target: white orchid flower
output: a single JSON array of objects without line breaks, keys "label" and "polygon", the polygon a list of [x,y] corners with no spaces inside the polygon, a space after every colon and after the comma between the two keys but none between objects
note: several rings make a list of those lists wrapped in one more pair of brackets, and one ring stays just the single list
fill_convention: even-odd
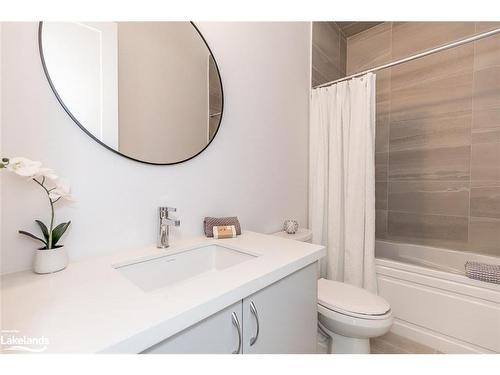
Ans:
[{"label": "white orchid flower", "polygon": [[[71,221],[61,223],[54,228],[54,215],[55,217],[54,207],[55,203],[61,198],[72,200],[69,183],[65,180],[58,177],[52,169],[43,167],[41,162],[32,160],[22,157],[8,158],[4,157],[0,159],[0,169],[5,169],[18,175],[32,180],[42,188],[46,193],[49,201],[51,212],[51,218],[49,227],[39,220],[35,220],[42,232],[43,238],[42,238],[20,229],[19,233],[41,242],[45,245],[43,249],[51,250],[60,247],[57,243],[61,237],[66,231],[71,223]],[[50,188],[46,185],[50,180],[50,186],[55,186]]]},{"label": "white orchid flower", "polygon": [[35,177],[40,172],[41,168],[41,162],[35,161],[22,157],[15,157],[9,159],[9,163],[6,167],[9,171],[13,172],[19,175],[19,176],[31,178]]},{"label": "white orchid flower", "polygon": [[50,190],[49,193],[49,198],[53,200],[56,200],[60,198],[63,198],[67,200],[73,200],[71,194],[71,189],[70,185],[66,180],[62,179],[58,179],[56,182],[56,187]]},{"label": "white orchid flower", "polygon": [[47,168],[40,168],[38,172],[33,176],[34,178],[39,177],[44,177],[54,181],[58,179],[59,178],[55,173],[53,169]]}]

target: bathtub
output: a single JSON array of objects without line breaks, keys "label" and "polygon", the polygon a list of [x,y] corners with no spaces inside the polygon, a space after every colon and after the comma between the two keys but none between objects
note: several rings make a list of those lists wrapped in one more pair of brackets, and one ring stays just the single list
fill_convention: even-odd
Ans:
[{"label": "bathtub", "polygon": [[500,257],[495,257],[425,246],[383,241],[376,241],[376,268],[379,294],[390,302],[395,320],[391,332],[428,346],[445,353],[500,353],[500,285],[469,279],[464,274],[464,265],[467,260],[471,260],[500,265]]}]

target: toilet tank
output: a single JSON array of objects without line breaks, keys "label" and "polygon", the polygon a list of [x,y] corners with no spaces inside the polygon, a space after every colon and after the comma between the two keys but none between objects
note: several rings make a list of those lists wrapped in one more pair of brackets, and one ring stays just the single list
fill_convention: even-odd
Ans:
[{"label": "toilet tank", "polygon": [[273,235],[289,239],[291,239],[303,242],[312,243],[312,232],[310,229],[304,228],[299,228],[295,234],[289,234],[284,231],[278,231],[280,232],[273,233]]}]

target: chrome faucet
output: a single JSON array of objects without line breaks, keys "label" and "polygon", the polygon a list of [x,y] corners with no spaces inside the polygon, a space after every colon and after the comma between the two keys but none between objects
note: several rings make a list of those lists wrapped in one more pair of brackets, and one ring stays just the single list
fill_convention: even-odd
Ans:
[{"label": "chrome faucet", "polygon": [[171,212],[176,212],[176,208],[166,207],[158,207],[159,223],[159,228],[157,242],[157,248],[165,248],[169,247],[169,226],[180,226],[180,221],[175,219],[169,218],[168,213]]}]

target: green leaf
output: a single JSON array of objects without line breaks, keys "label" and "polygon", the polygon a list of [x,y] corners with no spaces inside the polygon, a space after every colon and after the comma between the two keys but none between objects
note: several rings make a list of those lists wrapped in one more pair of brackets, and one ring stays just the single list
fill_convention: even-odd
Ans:
[{"label": "green leaf", "polygon": [[53,231],[52,232],[52,247],[54,247],[65,232],[68,228],[71,223],[71,221],[70,221],[66,223],[62,223],[55,227]]},{"label": "green leaf", "polygon": [[46,246],[47,246],[47,243],[42,239],[30,233],[25,231],[19,230],[18,232],[21,234],[25,235],[41,242]]},{"label": "green leaf", "polygon": [[46,241],[47,243],[49,239],[49,233],[47,228],[45,224],[39,220],[35,220],[35,222],[39,225],[44,237]]}]

